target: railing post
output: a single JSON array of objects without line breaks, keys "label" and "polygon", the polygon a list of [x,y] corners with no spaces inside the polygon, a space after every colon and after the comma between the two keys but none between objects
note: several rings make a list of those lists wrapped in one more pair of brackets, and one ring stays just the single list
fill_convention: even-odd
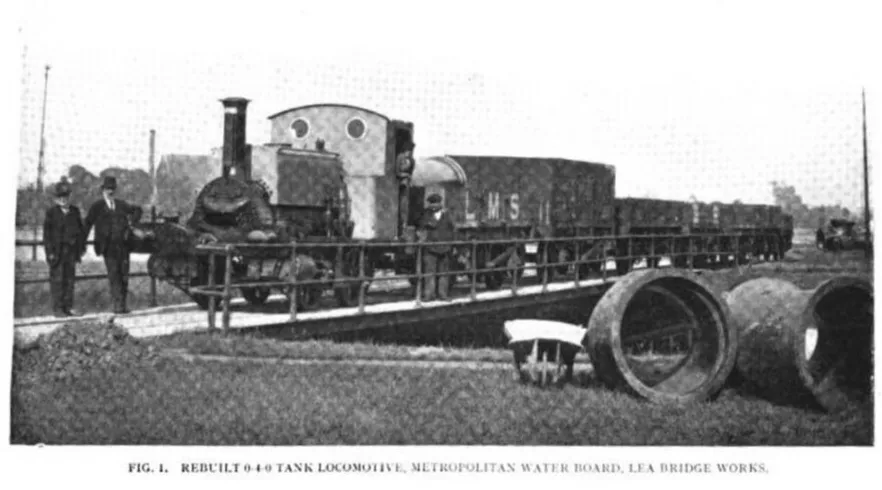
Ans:
[{"label": "railing post", "polygon": [[602,282],[605,283],[607,279],[607,262],[608,264],[607,246],[608,244],[606,240],[603,240],[601,247],[601,266],[600,264],[601,276]]},{"label": "railing post", "polygon": [[[577,239],[574,243],[574,281],[575,286],[577,287],[580,285],[581,253],[581,249],[579,240]],[[577,235],[578,237],[578,230]]]},{"label": "railing post", "polygon": [[628,264],[627,268],[625,272],[627,273],[631,272],[634,264],[633,243],[633,237],[629,234],[626,239],[627,239],[627,253],[628,257],[627,258]]},{"label": "railing post", "polygon": [[421,306],[423,284],[422,259],[423,251],[422,242],[418,241],[416,244],[416,265],[415,269],[416,273],[415,302],[415,306]]},{"label": "railing post", "polygon": [[208,258],[209,262],[208,271],[208,280],[207,291],[213,294],[208,295],[208,322],[209,330],[212,331],[216,328],[216,297],[214,294],[214,288],[216,284],[215,278],[216,274],[216,260],[215,253],[213,250],[209,252]]},{"label": "railing post", "polygon": [[[157,286],[155,277],[151,275],[150,278],[150,295],[149,304],[151,307],[155,307],[158,305],[157,300],[157,293],[156,288]],[[155,233],[156,216],[156,207],[151,205],[151,225],[153,225],[152,229],[153,229]]]},{"label": "railing post", "polygon": [[654,230],[650,236],[650,244],[649,257],[647,260],[647,268],[656,268],[655,261],[655,234]]},{"label": "railing post", "polygon": [[740,266],[740,255],[741,249],[740,238],[739,234],[734,234],[735,251],[734,255],[735,259],[735,264],[736,268]]},{"label": "railing post", "polygon": [[[542,293],[547,291],[548,282],[549,262],[548,251],[549,241],[540,241],[540,245],[542,245],[542,253],[540,258],[542,270]],[[547,240],[545,237],[540,240]]]},{"label": "railing post", "polygon": [[[512,277],[511,288],[512,296],[516,296],[517,294],[518,281],[518,277],[520,270],[520,265],[516,264],[514,269],[512,272]],[[511,254],[517,257],[518,255],[519,245],[517,242],[515,245],[515,251]],[[511,262],[512,256],[509,256],[509,262]]]},{"label": "railing post", "polygon": [[359,272],[358,274],[359,280],[358,284],[362,287],[359,287],[359,313],[363,314],[365,310],[365,299],[367,279],[365,276],[366,269],[365,265],[366,253],[365,249],[366,245],[364,240],[359,240]]},{"label": "railing post", "polygon": [[478,270],[477,261],[478,260],[477,253],[477,238],[472,236],[471,243],[471,265],[470,284],[470,299],[474,301],[476,300],[477,270]]},{"label": "railing post", "polygon": [[299,295],[297,280],[297,243],[295,240],[291,245],[290,273],[289,276],[291,283],[289,295],[289,317],[291,322],[296,321]]},{"label": "railing post", "polygon": [[687,265],[689,270],[694,270],[694,243],[693,236],[691,230],[688,233],[688,237],[687,260]]},{"label": "railing post", "polygon": [[228,333],[230,328],[230,313],[232,273],[232,246],[228,244],[224,247],[225,255],[224,286],[223,297],[222,326],[224,333]]}]

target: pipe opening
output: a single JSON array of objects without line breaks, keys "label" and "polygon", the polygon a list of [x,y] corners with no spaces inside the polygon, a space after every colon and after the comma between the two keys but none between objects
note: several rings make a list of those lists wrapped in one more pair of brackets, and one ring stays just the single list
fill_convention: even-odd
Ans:
[{"label": "pipe opening", "polygon": [[625,310],[621,325],[621,340],[627,366],[637,380],[652,391],[674,395],[682,395],[701,389],[716,378],[722,361],[726,335],[725,324],[718,305],[708,291],[695,282],[679,277],[667,277],[654,280],[637,291]]},{"label": "pipe opening", "polygon": [[[807,308],[804,334],[805,356],[805,366],[804,373],[809,387],[817,396],[843,398],[852,403],[863,403],[869,401],[872,395],[873,350],[873,295],[863,284],[833,284],[828,288],[821,287],[812,297]],[[814,348],[810,349],[814,335]]]}]

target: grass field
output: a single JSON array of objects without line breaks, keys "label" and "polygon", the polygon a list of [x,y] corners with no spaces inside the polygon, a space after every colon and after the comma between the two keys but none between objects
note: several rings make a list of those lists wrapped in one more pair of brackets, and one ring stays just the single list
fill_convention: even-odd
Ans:
[{"label": "grass field", "polygon": [[591,378],[559,390],[543,390],[517,384],[508,370],[483,371],[355,366],[345,364],[292,366],[279,364],[196,362],[163,358],[150,366],[135,365],[113,372],[96,372],[70,383],[17,375],[13,381],[11,441],[15,444],[286,445],[336,444],[457,445],[864,445],[872,444],[872,412],[868,410],[836,415],[825,415],[795,408],[775,406],[726,390],[717,401],[684,409],[659,407],[599,386]]}]

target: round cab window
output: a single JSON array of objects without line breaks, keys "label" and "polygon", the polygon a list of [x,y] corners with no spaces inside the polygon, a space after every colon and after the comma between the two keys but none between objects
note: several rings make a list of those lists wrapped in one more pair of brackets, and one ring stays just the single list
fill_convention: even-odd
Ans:
[{"label": "round cab window", "polygon": [[294,137],[299,139],[304,138],[308,134],[309,130],[309,124],[305,119],[299,118],[292,122],[291,127],[290,127]]},{"label": "round cab window", "polygon": [[366,127],[364,121],[359,118],[352,118],[347,124],[347,133],[349,137],[355,139],[359,139],[363,137],[366,131]]}]

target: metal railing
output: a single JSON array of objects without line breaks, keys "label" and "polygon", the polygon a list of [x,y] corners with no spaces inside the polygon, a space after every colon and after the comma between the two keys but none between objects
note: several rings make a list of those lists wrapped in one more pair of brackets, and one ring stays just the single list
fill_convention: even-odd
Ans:
[{"label": "metal railing", "polygon": [[[157,297],[157,280],[146,271],[137,271],[128,273],[128,278],[148,278],[150,282],[149,299],[149,305],[152,307],[158,306]],[[44,244],[42,240],[16,240],[15,245],[17,248],[22,247],[33,247],[33,261],[37,261],[36,256],[36,249]],[[47,275],[43,277],[15,279],[15,285],[47,284],[51,281]],[[109,276],[106,274],[79,274],[75,276],[74,281],[79,282],[102,280],[106,280]],[[85,246],[89,247],[93,246],[94,241],[87,241]]]},{"label": "metal railing", "polygon": [[[437,242],[372,242],[263,244],[245,243],[198,246],[199,251],[208,255],[208,285],[191,288],[192,293],[208,296],[208,329],[216,328],[217,299],[221,301],[222,327],[225,331],[230,328],[231,306],[234,291],[249,288],[281,288],[289,298],[289,320],[294,323],[298,317],[298,289],[304,287],[340,287],[350,284],[358,284],[357,314],[365,314],[368,282],[402,280],[415,281],[413,300],[416,308],[422,307],[424,281],[429,274],[423,271],[424,248],[431,246],[450,246],[460,251],[468,250],[469,269],[432,273],[435,277],[469,275],[469,302],[477,301],[478,277],[493,273],[509,273],[510,279],[508,288],[514,297],[518,294],[521,273],[529,269],[537,269],[543,294],[548,291],[551,269],[565,267],[568,273],[571,265],[574,285],[578,288],[589,272],[584,266],[598,266],[599,278],[604,285],[609,279],[606,264],[611,261],[627,264],[623,273],[632,271],[636,260],[646,260],[646,267],[657,267],[661,258],[668,257],[672,266],[680,262],[688,269],[710,265],[704,261],[713,257],[717,264],[741,267],[757,250],[758,239],[767,254],[775,254],[779,260],[784,255],[783,242],[774,233],[740,234],[687,234],[615,235],[508,239],[460,240]],[[233,277],[233,261],[236,256],[248,258],[248,251],[290,248],[290,260],[309,250],[336,248],[336,260],[343,260],[345,250],[357,249],[357,275],[307,280],[298,280],[292,277],[281,280],[241,281]],[[413,249],[415,273],[381,277],[369,277],[365,274],[370,249]],[[506,250],[534,244],[540,258],[532,266],[522,260],[514,266],[478,267],[477,260],[479,248],[506,245]],[[561,245],[574,252],[572,260],[549,261],[548,250]],[[223,284],[217,284],[216,278],[218,257],[223,257],[224,265]],[[626,240],[627,255],[609,254],[620,248],[622,240]],[[596,257],[588,256],[593,252],[601,254]],[[340,270],[340,264],[336,264],[335,270]],[[591,249],[583,250],[590,243]]]},{"label": "metal railing", "polygon": [[[138,271],[127,274],[129,278],[149,278],[149,295],[148,304],[152,307],[158,306],[157,293],[157,280],[146,271]],[[31,248],[31,262],[38,262],[38,251],[40,247],[43,247],[45,242],[41,239],[15,239],[15,248]],[[42,277],[15,279],[15,286],[23,285],[48,284],[51,279],[47,276]],[[80,282],[102,280],[106,280],[109,276],[106,273],[102,274],[77,274],[74,279],[75,282]],[[155,208],[151,208],[149,221],[141,222],[137,224],[154,226],[163,222],[157,214]],[[94,247],[94,240],[87,240],[85,244],[86,249]]]}]

